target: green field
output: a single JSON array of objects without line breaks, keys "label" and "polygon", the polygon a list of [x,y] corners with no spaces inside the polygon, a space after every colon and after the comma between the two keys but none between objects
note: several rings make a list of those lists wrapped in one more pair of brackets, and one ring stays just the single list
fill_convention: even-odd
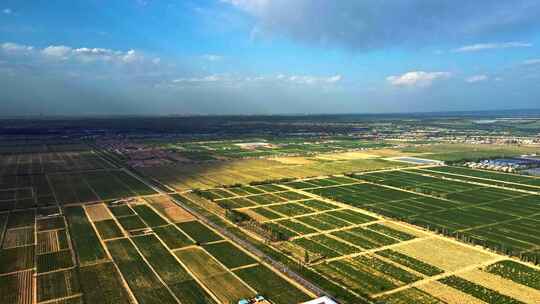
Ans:
[{"label": "green field", "polygon": [[234,268],[238,267],[252,264],[257,263],[257,261],[229,242],[222,242],[210,244],[203,246],[208,252],[218,260],[225,266],[229,268]]},{"label": "green field", "polygon": [[176,249],[195,244],[189,237],[173,225],[164,226],[155,228],[153,230],[160,239],[171,249]]},{"label": "green field", "polygon": [[194,275],[214,293],[219,300],[226,303],[233,303],[243,298],[249,298],[255,296],[255,293],[226,269],[211,258],[211,256],[201,249],[197,248],[190,248],[187,249],[176,251],[175,254],[187,268],[189,268]]},{"label": "green field", "polygon": [[300,303],[311,299],[310,297],[294,286],[276,274],[265,266],[260,265],[253,267],[247,268],[235,271],[238,276],[257,290],[259,294],[262,294],[272,301],[277,304],[281,304]]},{"label": "green field", "polygon": [[119,275],[112,263],[104,263],[95,265],[82,267],[79,270],[81,286],[83,293],[83,297],[86,303],[129,304],[130,302],[128,293],[123,286],[119,277]]},{"label": "green field", "polygon": [[72,242],[78,258],[80,265],[90,264],[107,258],[104,250],[101,244],[82,207],[66,207],[64,210],[68,224]]},{"label": "green field", "polygon": [[140,236],[133,239],[139,249],[153,268],[172,291],[181,303],[191,304],[206,303],[215,303],[211,296],[189,275],[183,266],[179,264],[172,254],[165,248],[155,236]]},{"label": "green field", "polygon": [[221,237],[209,228],[204,225],[198,221],[191,221],[189,222],[185,222],[176,224],[179,228],[197,242],[201,244],[211,242],[222,240],[222,237]]},{"label": "green field", "polygon": [[520,304],[524,302],[522,302],[512,298],[499,293],[493,290],[474,283],[461,278],[456,276],[451,276],[438,281],[468,294],[481,300],[485,301],[489,303],[498,304]]},{"label": "green field", "polygon": [[109,220],[105,220],[96,222],[94,224],[101,238],[104,240],[121,237],[124,235],[114,220],[110,219]]},{"label": "green field", "polygon": [[107,246],[112,256],[114,261],[118,266],[122,274],[139,303],[175,303],[177,302],[142,258],[129,240],[125,239],[118,239],[120,240],[108,241]]}]

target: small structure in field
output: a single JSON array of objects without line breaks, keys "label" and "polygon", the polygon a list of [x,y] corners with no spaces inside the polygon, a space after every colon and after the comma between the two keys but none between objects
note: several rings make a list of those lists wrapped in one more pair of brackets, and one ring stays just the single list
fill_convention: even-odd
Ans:
[{"label": "small structure in field", "polygon": [[259,295],[251,299],[243,299],[239,301],[238,300],[238,304],[273,304],[270,300],[266,299],[262,296]]},{"label": "small structure in field", "polygon": [[313,300],[311,300],[300,304],[339,304],[339,303],[326,296],[321,297]]},{"label": "small structure in field", "polygon": [[259,148],[271,148],[275,147],[270,143],[264,142],[250,142],[248,143],[236,143],[235,145],[240,147],[241,148],[251,150]]}]

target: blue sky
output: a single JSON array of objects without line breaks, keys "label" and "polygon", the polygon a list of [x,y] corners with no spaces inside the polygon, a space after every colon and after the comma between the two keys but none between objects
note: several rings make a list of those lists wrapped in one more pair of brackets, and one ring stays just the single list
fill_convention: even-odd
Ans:
[{"label": "blue sky", "polygon": [[531,0],[498,1],[490,0],[465,1],[461,0],[348,1],[314,0],[212,0],[154,1],[150,0],[26,1],[3,0],[0,6],[0,111],[6,115],[45,114],[66,115],[97,114],[239,114],[308,113],[357,113],[540,108],[540,2]]}]

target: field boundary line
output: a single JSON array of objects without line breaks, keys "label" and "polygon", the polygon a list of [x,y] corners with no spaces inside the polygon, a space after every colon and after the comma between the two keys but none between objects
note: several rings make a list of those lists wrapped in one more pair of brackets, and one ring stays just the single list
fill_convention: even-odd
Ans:
[{"label": "field boundary line", "polygon": [[68,300],[80,297],[82,298],[83,294],[84,293],[78,293],[73,295],[57,298],[48,300],[39,302],[36,303],[41,304],[54,304],[60,302],[58,301]]},{"label": "field boundary line", "polygon": [[261,265],[260,263],[254,263],[246,265],[245,265],[232,268],[229,268],[230,271],[233,272],[244,269],[255,267]]},{"label": "field boundary line", "polygon": [[60,272],[62,272],[75,269],[77,268],[77,265],[73,265],[73,266],[62,268],[57,269],[45,272],[36,272],[36,276],[41,276],[50,274]]}]

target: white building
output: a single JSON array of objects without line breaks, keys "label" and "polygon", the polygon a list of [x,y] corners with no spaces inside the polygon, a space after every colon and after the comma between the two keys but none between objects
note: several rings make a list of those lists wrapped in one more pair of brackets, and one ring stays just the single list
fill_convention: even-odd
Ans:
[{"label": "white building", "polygon": [[313,300],[311,300],[300,304],[340,304],[326,296],[321,297]]}]

